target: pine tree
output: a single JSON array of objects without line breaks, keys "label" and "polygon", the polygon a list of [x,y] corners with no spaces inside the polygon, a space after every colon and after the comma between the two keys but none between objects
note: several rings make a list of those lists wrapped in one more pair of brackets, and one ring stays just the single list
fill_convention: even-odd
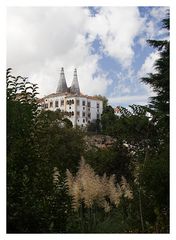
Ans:
[{"label": "pine tree", "polygon": [[[150,85],[153,89],[156,94],[157,95],[151,98],[150,107],[155,110],[156,119],[159,127],[164,131],[162,132],[168,132],[169,124],[169,104],[170,100],[169,89],[169,69],[170,61],[169,63],[170,46],[170,42],[167,40],[147,40],[148,44],[158,50],[159,54],[159,58],[156,61],[154,65],[155,69],[156,69],[156,73],[149,73],[147,77],[142,78],[142,82],[143,82]],[[166,29],[169,35],[170,24],[169,15],[168,13],[167,18],[163,19],[162,24],[162,28]]]},{"label": "pine tree", "polygon": [[[141,181],[143,188],[148,194],[147,199],[148,197],[148,205],[150,205],[149,211],[145,213],[145,218],[152,224],[150,227],[150,231],[163,232],[169,232],[169,105],[170,101],[169,90],[169,64],[170,42],[167,40],[148,40],[147,42],[152,46],[157,49],[159,53],[159,57],[156,61],[154,65],[155,69],[157,70],[156,73],[152,73],[148,74],[148,77],[142,78],[142,82],[143,82],[152,86],[156,96],[151,98],[150,107],[152,111],[152,122],[153,122],[157,139],[158,139],[157,150],[153,151],[149,151],[144,165],[143,166],[141,177]],[[170,26],[169,17],[169,13],[166,19],[163,19],[162,23],[162,27],[169,32]],[[151,141],[154,139],[152,137]]]}]

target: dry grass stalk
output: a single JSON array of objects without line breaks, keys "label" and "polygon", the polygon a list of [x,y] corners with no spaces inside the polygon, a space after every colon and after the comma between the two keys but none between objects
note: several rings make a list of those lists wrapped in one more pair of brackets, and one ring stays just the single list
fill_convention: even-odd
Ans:
[{"label": "dry grass stalk", "polygon": [[75,177],[67,169],[67,175],[66,182],[68,189],[68,193],[73,199],[72,205],[74,210],[78,210],[82,202],[86,208],[92,208],[93,204],[95,204],[102,208],[104,208],[105,212],[109,212],[111,209],[110,203],[118,207],[122,194],[130,199],[132,198],[131,193],[129,186],[124,177],[122,178],[121,185],[115,186],[115,176],[113,175],[108,178],[105,173],[102,178],[95,174],[94,170],[89,166],[91,165],[86,164],[83,158],[80,163],[79,169]]},{"label": "dry grass stalk", "polygon": [[111,203],[113,203],[117,208],[120,202],[120,199],[122,195],[122,191],[115,186],[115,176],[113,175],[111,176],[110,177],[108,183],[108,187],[107,191],[109,191],[109,196]]},{"label": "dry grass stalk", "polygon": [[121,179],[122,179],[120,183],[120,186],[124,196],[125,197],[129,199],[133,199],[133,194],[132,190],[131,190],[129,185],[124,177],[122,175]]},{"label": "dry grass stalk", "polygon": [[53,172],[53,184],[56,185],[60,182],[59,181],[60,174],[57,167],[54,167]]}]

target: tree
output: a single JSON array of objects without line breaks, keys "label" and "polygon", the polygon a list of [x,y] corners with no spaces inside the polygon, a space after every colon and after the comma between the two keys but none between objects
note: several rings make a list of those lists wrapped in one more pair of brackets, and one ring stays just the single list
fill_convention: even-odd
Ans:
[{"label": "tree", "polygon": [[[156,96],[151,98],[151,102],[150,107],[155,110],[156,121],[159,128],[163,137],[166,138],[166,142],[168,140],[169,136],[168,134],[169,130],[169,97],[170,97],[169,90],[169,72],[170,64],[169,60],[170,48],[170,42],[167,40],[148,40],[149,45],[157,49],[159,53],[159,59],[155,62],[154,66],[157,72],[153,74],[154,73],[150,73],[149,72],[148,77],[142,78],[142,82],[143,82],[153,87],[154,92],[156,92]],[[167,18],[162,20],[162,27],[168,30],[169,31],[170,26],[169,13],[167,17]]]},{"label": "tree", "polygon": [[[37,109],[36,94],[37,86],[27,81],[27,79],[20,76],[14,77],[11,73],[11,69],[7,69],[7,231],[9,232],[28,231],[28,227],[25,223],[27,215],[28,217],[32,212],[30,213],[33,196],[32,186],[29,187],[30,182],[32,184],[34,179],[35,171],[35,161],[37,157],[38,153],[34,143],[34,133],[35,129],[36,117],[38,113]],[[35,219],[31,219],[29,224],[36,224]]]},{"label": "tree", "polygon": [[100,133],[101,130],[100,119],[95,119],[97,120],[92,120],[87,126],[87,132],[90,132],[95,134],[96,133]]},{"label": "tree", "polygon": [[117,117],[116,115],[115,117],[114,110],[110,105],[109,105],[105,107],[102,114],[101,118],[101,122],[102,128],[103,133],[107,134],[112,135],[114,130],[114,125],[116,121]]},{"label": "tree", "polygon": [[[155,226],[155,230],[159,232],[169,232],[169,101],[169,46],[170,44],[168,40],[148,40],[148,43],[159,51],[159,59],[155,63],[155,68],[158,72],[154,74],[150,73],[147,78],[142,78],[143,82],[152,86],[156,93],[155,97],[151,98],[151,104],[150,106],[153,111],[153,117],[158,139],[157,152],[148,155],[147,161],[143,167],[143,174],[141,178],[144,187],[154,201],[150,199],[151,205],[155,216],[153,221]],[[169,31],[170,26],[169,19],[169,13],[166,18],[162,22],[162,27]],[[149,184],[148,179],[151,179]]]},{"label": "tree", "polygon": [[108,105],[108,100],[105,96],[99,95],[94,95],[94,97],[102,101],[103,101],[103,109],[105,109]]},{"label": "tree", "polygon": [[[27,81],[27,79],[20,76],[16,77],[11,74],[11,69],[7,69],[7,74],[7,233],[34,233],[65,232],[66,228],[70,201],[66,193],[66,188],[64,182],[65,171],[68,167],[74,172],[76,171],[83,147],[83,132],[79,129],[73,129],[68,121],[66,122],[60,112],[43,111],[39,111],[36,97],[36,93],[37,86]],[[59,182],[55,183],[54,177],[57,172],[59,175]]]}]

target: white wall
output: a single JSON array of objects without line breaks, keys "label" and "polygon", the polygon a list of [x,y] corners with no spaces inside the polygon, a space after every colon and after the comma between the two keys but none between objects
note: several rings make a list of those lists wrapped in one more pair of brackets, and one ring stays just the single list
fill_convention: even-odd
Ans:
[{"label": "white wall", "polygon": [[[81,96],[63,95],[55,96],[51,95],[44,98],[44,103],[42,104],[48,104],[48,108],[44,109],[49,110],[56,111],[54,110],[59,109],[62,111],[70,112],[71,116],[68,116],[68,119],[71,120],[73,125],[85,126],[90,122],[97,119],[97,114],[99,114],[99,118],[101,118],[101,116],[103,109],[103,102],[100,100],[96,100],[86,96]],[[55,106],[55,101],[58,101],[58,107]],[[64,101],[64,103],[61,107],[61,101]],[[88,102],[90,103],[90,107],[88,106]],[[79,100],[79,104],[78,105],[77,100]],[[85,104],[84,106],[83,104],[83,100]],[[52,107],[50,104],[52,101]],[[99,104],[99,107],[97,107],[97,104]]]}]

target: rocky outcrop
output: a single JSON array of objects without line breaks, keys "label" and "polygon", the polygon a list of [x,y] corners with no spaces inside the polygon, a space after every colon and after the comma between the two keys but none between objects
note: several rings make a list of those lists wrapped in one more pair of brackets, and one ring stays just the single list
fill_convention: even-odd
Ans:
[{"label": "rocky outcrop", "polygon": [[116,140],[116,139],[113,138],[109,136],[103,135],[90,135],[92,136],[87,136],[86,135],[85,140],[87,147],[87,149],[93,148],[94,147],[102,149],[108,148],[112,146]]}]

